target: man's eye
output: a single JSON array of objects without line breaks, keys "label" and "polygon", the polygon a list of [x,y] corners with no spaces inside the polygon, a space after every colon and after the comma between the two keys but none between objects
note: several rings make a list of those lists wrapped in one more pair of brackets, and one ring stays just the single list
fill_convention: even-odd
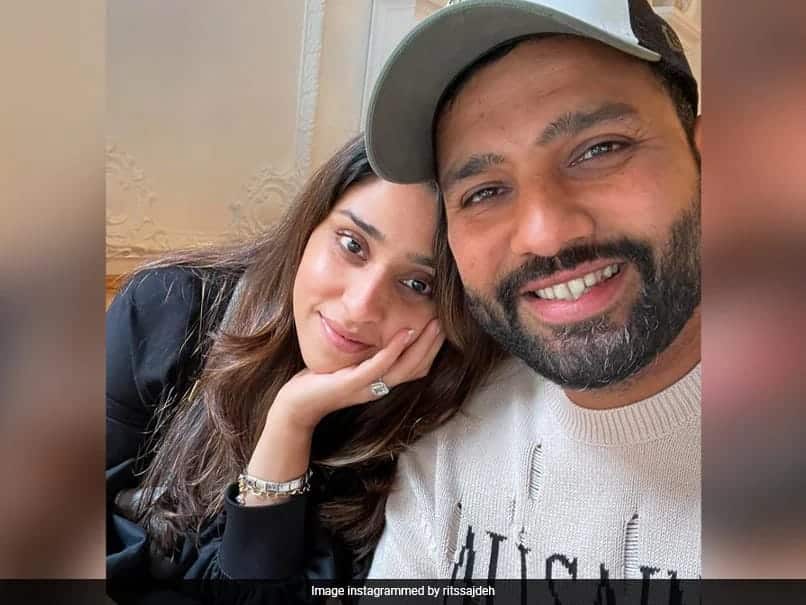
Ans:
[{"label": "man's eye", "polygon": [[432,292],[432,286],[426,282],[416,279],[406,279],[401,282],[407,287],[419,294],[426,296],[430,295]]},{"label": "man's eye", "polygon": [[462,203],[462,207],[470,206],[477,204],[501,194],[504,188],[500,187],[486,187],[472,193],[465,198]]},{"label": "man's eye", "polygon": [[585,152],[572,162],[570,166],[573,166],[583,162],[588,161],[600,156],[615,152],[627,147],[627,143],[618,141],[605,141],[594,145],[585,150]]},{"label": "man's eye", "polygon": [[359,243],[354,237],[347,235],[339,235],[339,241],[340,245],[347,251],[351,253],[356,255],[360,255],[363,251],[360,241]]}]

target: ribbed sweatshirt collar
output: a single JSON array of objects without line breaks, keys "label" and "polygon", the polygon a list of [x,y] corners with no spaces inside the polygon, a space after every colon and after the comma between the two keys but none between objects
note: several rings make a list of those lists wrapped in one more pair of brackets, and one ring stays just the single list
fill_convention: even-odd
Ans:
[{"label": "ribbed sweatshirt collar", "polygon": [[572,438],[592,445],[609,446],[627,445],[651,441],[661,438],[690,423],[701,414],[701,363],[685,376],[664,390],[644,400],[618,408],[606,410],[593,410],[581,407],[573,403],[559,386],[552,385],[552,393],[548,400],[553,415],[564,431]]}]

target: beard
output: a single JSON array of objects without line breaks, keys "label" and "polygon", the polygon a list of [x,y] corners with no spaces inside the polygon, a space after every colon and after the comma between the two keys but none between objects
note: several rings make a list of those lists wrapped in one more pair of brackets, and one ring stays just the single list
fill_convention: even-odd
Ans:
[{"label": "beard", "polygon": [[[672,343],[699,306],[701,298],[700,241],[700,195],[672,226],[666,245],[656,255],[649,243],[628,239],[604,244],[569,248],[552,257],[535,257],[499,282],[493,302],[470,289],[466,288],[469,310],[485,331],[510,353],[521,359],[535,371],[558,385],[578,390],[602,388],[625,381],[645,367]],[[571,269],[582,263],[599,259],[623,259],[637,268],[641,281],[639,293],[624,322],[617,323],[607,313],[573,324],[547,327],[548,336],[530,332],[519,316],[520,290],[529,281],[547,277],[560,269]]]}]

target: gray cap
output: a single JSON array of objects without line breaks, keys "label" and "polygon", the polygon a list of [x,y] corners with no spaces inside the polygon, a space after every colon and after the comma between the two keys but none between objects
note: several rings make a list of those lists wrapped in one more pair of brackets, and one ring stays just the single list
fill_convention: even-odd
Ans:
[{"label": "gray cap", "polygon": [[385,64],[375,84],[366,117],[365,134],[369,160],[376,173],[386,180],[401,183],[412,183],[435,179],[432,133],[435,110],[444,92],[463,70],[492,49],[507,41],[533,34],[548,33],[572,34],[594,39],[642,60],[663,63],[668,73],[679,81],[696,114],[698,99],[697,85],[678,37],[669,25],[654,12],[646,0],[452,0],[448,5],[420,23],[401,41]]}]

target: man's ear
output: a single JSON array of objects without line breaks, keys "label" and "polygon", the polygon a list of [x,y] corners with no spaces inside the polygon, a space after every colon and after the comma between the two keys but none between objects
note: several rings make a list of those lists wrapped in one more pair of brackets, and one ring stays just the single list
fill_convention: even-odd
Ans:
[{"label": "man's ear", "polygon": [[695,118],[694,131],[694,143],[700,156],[702,156],[702,114]]}]

